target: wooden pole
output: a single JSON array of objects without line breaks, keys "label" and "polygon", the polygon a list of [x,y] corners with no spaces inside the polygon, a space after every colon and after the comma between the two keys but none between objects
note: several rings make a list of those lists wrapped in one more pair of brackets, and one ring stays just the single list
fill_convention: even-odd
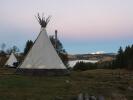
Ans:
[{"label": "wooden pole", "polygon": [[55,48],[57,51],[58,53],[58,51],[57,48],[58,50],[57,45],[57,30],[55,30]]}]

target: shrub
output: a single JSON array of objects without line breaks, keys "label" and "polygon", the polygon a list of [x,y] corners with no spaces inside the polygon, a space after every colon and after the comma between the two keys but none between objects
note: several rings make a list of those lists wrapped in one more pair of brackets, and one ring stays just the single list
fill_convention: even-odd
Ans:
[{"label": "shrub", "polygon": [[83,71],[91,69],[96,69],[97,67],[97,65],[93,63],[89,63],[81,62],[77,62],[75,66],[74,65],[73,70],[78,70]]}]

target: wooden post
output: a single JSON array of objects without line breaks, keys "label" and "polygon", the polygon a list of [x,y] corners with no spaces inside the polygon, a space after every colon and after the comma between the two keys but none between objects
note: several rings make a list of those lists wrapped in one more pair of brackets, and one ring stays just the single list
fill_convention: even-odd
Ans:
[{"label": "wooden post", "polygon": [[57,45],[57,30],[55,30],[55,48],[57,51],[58,53],[58,51],[57,48],[58,50]]}]

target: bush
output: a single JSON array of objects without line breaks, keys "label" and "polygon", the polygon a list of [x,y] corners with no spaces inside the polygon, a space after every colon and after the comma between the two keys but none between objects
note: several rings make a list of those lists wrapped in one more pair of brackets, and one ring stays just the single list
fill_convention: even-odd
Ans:
[{"label": "bush", "polygon": [[75,66],[74,65],[73,70],[78,70],[83,71],[91,69],[97,69],[97,65],[93,63],[89,63],[81,62],[77,62]]}]

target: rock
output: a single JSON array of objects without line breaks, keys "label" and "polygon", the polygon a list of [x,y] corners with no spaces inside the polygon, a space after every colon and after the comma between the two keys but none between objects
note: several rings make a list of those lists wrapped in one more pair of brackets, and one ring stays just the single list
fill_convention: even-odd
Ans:
[{"label": "rock", "polygon": [[61,97],[55,97],[55,99],[53,100],[63,100],[63,98]]},{"label": "rock", "polygon": [[85,93],[84,98],[84,100],[89,100],[90,96],[89,97],[88,93]]},{"label": "rock", "polygon": [[91,96],[89,100],[97,100],[95,96]]},{"label": "rock", "polygon": [[78,96],[78,99],[76,100],[83,100],[83,94],[81,92]]},{"label": "rock", "polygon": [[70,81],[69,80],[65,80],[66,83],[70,83]]},{"label": "rock", "polygon": [[99,100],[105,100],[103,96],[99,96],[98,99]]},{"label": "rock", "polygon": [[70,99],[71,100],[77,100],[77,96],[75,96]]},{"label": "rock", "polygon": [[130,85],[128,88],[128,90],[133,91],[133,89]]}]

